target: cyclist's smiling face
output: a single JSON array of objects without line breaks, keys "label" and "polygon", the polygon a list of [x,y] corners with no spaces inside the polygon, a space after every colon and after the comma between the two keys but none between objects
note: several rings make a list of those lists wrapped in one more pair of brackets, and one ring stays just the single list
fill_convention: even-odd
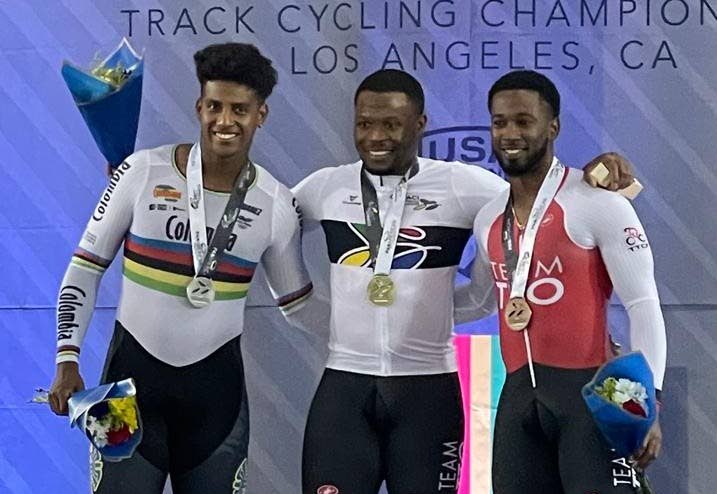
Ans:
[{"label": "cyclist's smiling face", "polygon": [[559,132],[559,119],[553,115],[550,105],[542,99],[537,90],[501,90],[493,96],[491,103],[491,134],[493,151],[505,173],[511,176],[520,176],[530,173],[540,166],[549,166],[553,153],[553,143]]},{"label": "cyclist's smiling face", "polygon": [[268,111],[268,107],[258,96],[254,90],[245,85],[227,81],[212,81],[204,82],[201,95],[196,104],[197,115],[201,125],[201,144],[204,155],[219,159],[247,156],[256,129],[265,121]]},{"label": "cyclist's smiling face", "polygon": [[356,148],[367,170],[377,175],[403,175],[416,159],[418,144],[426,124],[426,117],[418,112],[416,106],[404,92],[375,92],[366,90],[359,93],[356,101],[355,110],[354,138]]}]

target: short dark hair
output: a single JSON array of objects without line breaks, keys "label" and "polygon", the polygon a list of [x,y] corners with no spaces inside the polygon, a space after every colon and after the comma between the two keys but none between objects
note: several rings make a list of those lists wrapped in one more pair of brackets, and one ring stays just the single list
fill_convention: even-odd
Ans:
[{"label": "short dark hair", "polygon": [[395,69],[383,69],[375,72],[366,77],[360,84],[355,94],[354,100],[354,104],[356,104],[359,94],[364,91],[369,91],[382,93],[391,92],[397,92],[404,93],[413,102],[419,113],[423,115],[425,102],[424,93],[421,84],[412,76],[406,72]]},{"label": "short dark hair", "polygon": [[228,81],[244,85],[254,90],[261,100],[266,100],[271,93],[278,79],[276,70],[272,66],[272,61],[264,57],[254,45],[242,43],[224,43],[210,45],[196,52],[194,56],[197,77],[202,88],[207,81]]},{"label": "short dark hair", "polygon": [[493,96],[499,92],[507,90],[529,90],[536,91],[543,100],[552,108],[553,118],[559,117],[560,111],[560,95],[556,87],[552,81],[544,75],[531,70],[520,70],[507,73],[498,79],[489,90],[488,99],[488,108],[491,112]]}]

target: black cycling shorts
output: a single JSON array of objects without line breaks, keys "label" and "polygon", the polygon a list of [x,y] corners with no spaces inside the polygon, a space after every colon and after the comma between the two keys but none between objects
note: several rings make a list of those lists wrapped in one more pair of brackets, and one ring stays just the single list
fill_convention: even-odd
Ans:
[{"label": "black cycling shorts", "polygon": [[248,412],[239,336],[232,340],[201,361],[182,367],[174,367],[153,357],[117,321],[101,382],[112,382],[132,377],[135,381],[143,431],[142,441],[132,458],[118,462],[103,462],[97,453],[92,451],[92,491],[105,494],[126,493],[161,493],[168,474],[175,494],[198,494],[222,492],[244,493],[248,443]]},{"label": "black cycling shorts", "polygon": [[456,373],[427,375],[381,377],[326,369],[312,403],[305,432],[302,467],[303,494],[376,494],[384,480],[390,494],[440,494],[456,492],[463,438],[463,418],[459,383]]},{"label": "black cycling shorts", "polygon": [[537,388],[533,389],[527,365],[508,375],[501,394],[495,424],[492,473],[494,493],[506,494],[545,493],[562,494],[606,494],[635,493],[638,484],[634,471],[625,459],[617,457],[610,449],[595,425],[581,395],[581,387],[592,379],[596,369],[562,369],[535,364]]}]

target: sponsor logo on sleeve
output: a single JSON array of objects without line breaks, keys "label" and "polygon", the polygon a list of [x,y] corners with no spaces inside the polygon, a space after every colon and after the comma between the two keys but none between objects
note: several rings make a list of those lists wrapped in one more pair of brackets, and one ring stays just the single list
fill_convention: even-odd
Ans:
[{"label": "sponsor logo on sleeve", "polygon": [[106,213],[109,205],[109,202],[120,180],[132,166],[128,162],[123,162],[115,171],[110,179],[109,183],[104,192],[93,214],[92,219],[97,222],[101,221]]},{"label": "sponsor logo on sleeve", "polygon": [[74,331],[79,325],[76,321],[76,313],[84,304],[86,297],[86,293],[79,287],[72,285],[66,285],[60,290],[59,301],[57,312],[58,331],[57,340],[64,340],[72,338]]},{"label": "sponsor logo on sleeve", "polygon": [[629,251],[637,251],[649,247],[647,239],[643,232],[639,229],[634,227],[628,227],[623,229],[626,236],[625,241]]},{"label": "sponsor logo on sleeve", "polygon": [[95,244],[97,240],[97,236],[93,233],[91,231],[87,230],[83,235],[83,240],[91,245]]}]

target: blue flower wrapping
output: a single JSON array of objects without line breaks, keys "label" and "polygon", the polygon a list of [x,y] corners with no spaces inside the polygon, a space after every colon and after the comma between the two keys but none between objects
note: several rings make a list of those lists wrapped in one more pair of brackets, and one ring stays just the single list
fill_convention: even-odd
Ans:
[{"label": "blue flower wrapping", "polygon": [[[592,380],[582,388],[582,395],[593,417],[597,426],[611,447],[621,456],[627,456],[634,453],[642,444],[657,415],[656,399],[653,375],[648,363],[641,352],[632,352],[612,359],[599,368]],[[595,388],[601,385],[607,377],[624,378],[641,384],[645,387],[647,394],[646,406],[647,410],[647,417],[638,416],[605,399],[596,392]]]},{"label": "blue flower wrapping", "polygon": [[124,38],[120,44],[99,66],[106,69],[123,68],[129,73],[127,77],[120,85],[113,85],[95,76],[89,71],[84,71],[67,62],[63,63],[61,73],[99,149],[111,166],[116,167],[134,151],[140,113],[144,62],[136,53]]},{"label": "blue flower wrapping", "polygon": [[137,408],[137,420],[138,428],[125,442],[115,445],[106,445],[102,446],[95,443],[91,434],[87,429],[87,420],[90,410],[97,414],[101,414],[98,407],[102,407],[109,399],[136,396],[136,388],[132,378],[106,384],[74,393],[68,401],[70,423],[72,427],[76,426],[85,434],[104,460],[116,462],[131,457],[141,441],[143,429],[140,414]]}]

